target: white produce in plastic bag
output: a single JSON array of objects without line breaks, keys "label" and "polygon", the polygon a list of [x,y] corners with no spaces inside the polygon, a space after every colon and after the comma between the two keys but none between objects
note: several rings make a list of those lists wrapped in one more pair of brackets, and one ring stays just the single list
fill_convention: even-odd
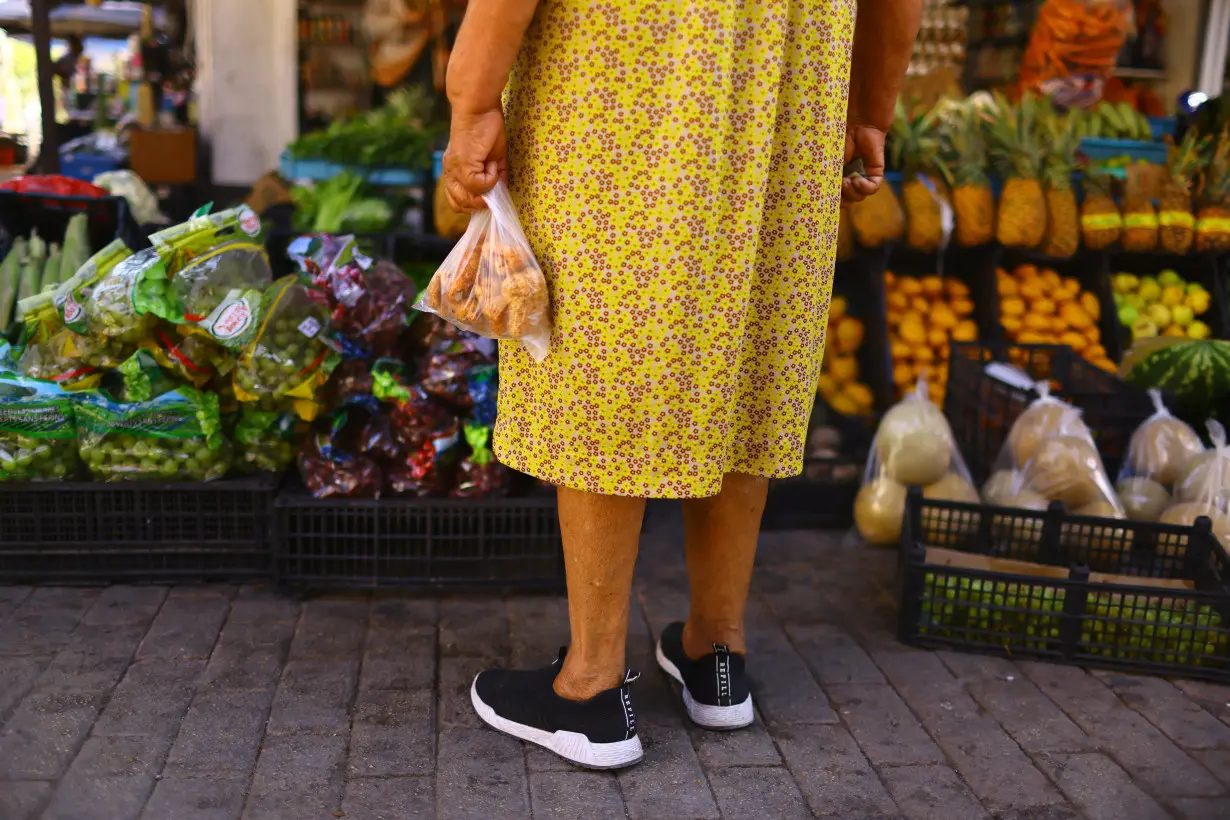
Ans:
[{"label": "white produce in plastic bag", "polygon": [[[930,401],[926,380],[920,377],[914,391],[887,411],[879,424],[864,472],[863,482],[855,502],[854,515],[857,532],[869,543],[880,545],[896,544],[900,540],[908,486],[921,486],[925,498],[976,503],[978,499],[967,468],[956,446],[951,429],[941,410]],[[944,546],[954,542],[977,527],[977,514],[939,514],[929,511],[923,521],[923,540],[930,545]]]},{"label": "white produce in plastic bag", "polygon": [[[1224,427],[1217,420],[1210,420],[1205,424],[1214,447],[1193,457],[1183,469],[1175,484],[1173,503],[1164,510],[1158,519],[1160,523],[1191,527],[1200,516],[1210,518],[1213,533],[1224,547],[1230,547],[1230,518],[1227,514],[1227,505],[1230,501],[1230,452]],[[1159,538],[1157,548],[1159,555],[1175,558],[1182,557],[1187,549],[1187,536],[1167,535]]]},{"label": "white produce in plastic bag", "polygon": [[1171,488],[1191,460],[1204,452],[1204,446],[1198,434],[1189,425],[1173,416],[1163,403],[1160,391],[1150,389],[1149,394],[1156,411],[1136,428],[1130,440],[1127,455],[1116,482],[1115,488],[1129,519],[1155,522],[1171,502]]}]

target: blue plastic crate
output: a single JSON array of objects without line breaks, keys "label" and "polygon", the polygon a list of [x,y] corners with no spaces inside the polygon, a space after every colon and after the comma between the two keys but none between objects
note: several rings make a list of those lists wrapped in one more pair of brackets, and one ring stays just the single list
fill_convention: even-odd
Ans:
[{"label": "blue plastic crate", "polygon": [[1151,127],[1153,139],[1159,141],[1168,136],[1173,137],[1177,130],[1177,118],[1173,117],[1149,117],[1148,119]]},{"label": "blue plastic crate", "polygon": [[124,164],[125,158],[121,155],[86,152],[62,152],[60,160],[60,173],[64,176],[88,182],[92,182],[95,177],[102,173],[118,170]]},{"label": "blue plastic crate", "polygon": [[280,158],[280,174],[290,181],[301,180],[323,181],[348,171],[362,176],[369,184],[392,187],[406,187],[423,185],[426,181],[425,171],[389,167],[381,168],[346,165],[318,159],[296,159],[285,151]]},{"label": "blue plastic crate", "polygon": [[1091,160],[1103,160],[1126,156],[1133,161],[1143,161],[1164,165],[1166,158],[1166,147],[1164,143],[1102,138],[1085,138],[1080,141],[1079,151]]}]

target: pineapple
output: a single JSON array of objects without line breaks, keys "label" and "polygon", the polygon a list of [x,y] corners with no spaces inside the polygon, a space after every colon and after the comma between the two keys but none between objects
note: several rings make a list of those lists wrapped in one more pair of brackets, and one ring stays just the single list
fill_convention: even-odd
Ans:
[{"label": "pineapple", "polygon": [[1035,248],[1042,242],[1046,229],[1046,202],[1039,179],[1042,152],[1037,137],[1037,99],[1027,94],[1016,109],[1001,96],[997,98],[988,133],[992,149],[992,157],[1005,179],[999,205],[996,235],[1002,245],[1019,248]]},{"label": "pineapple", "polygon": [[1211,141],[1210,137],[1200,138],[1194,130],[1189,130],[1182,141],[1177,146],[1171,141],[1167,148],[1167,163],[1168,177],[1163,188],[1158,218],[1160,244],[1164,250],[1177,254],[1186,254],[1192,244],[1195,233],[1195,220],[1192,214],[1191,193],[1195,177],[1207,160],[1207,150]]},{"label": "pineapple", "polygon": [[952,188],[952,199],[955,215],[955,233],[957,244],[963,247],[972,247],[990,243],[994,238],[995,201],[987,176],[987,158],[981,119],[976,108],[970,106],[952,117],[945,123],[940,142],[940,169],[946,181]]},{"label": "pineapple", "polygon": [[1043,179],[1047,211],[1046,227],[1040,249],[1047,255],[1058,257],[1070,257],[1078,251],[1080,242],[1078,208],[1071,182],[1071,176],[1077,166],[1075,156],[1077,144],[1071,115],[1048,123],[1050,149],[1043,170]]},{"label": "pineapple", "polygon": [[860,202],[851,204],[848,208],[854,235],[860,245],[870,248],[876,248],[901,239],[905,229],[905,215],[900,202],[889,183],[885,180],[873,195]]},{"label": "pineapple", "polygon": [[1129,191],[1123,207],[1123,228],[1121,239],[1123,250],[1131,252],[1150,252],[1156,250],[1158,238],[1158,223],[1156,211],[1152,201],[1138,192],[1132,194],[1130,182]]},{"label": "pineapple", "polygon": [[926,252],[934,252],[945,246],[948,233],[945,223],[952,219],[947,190],[936,171],[935,162],[938,145],[934,135],[938,114],[934,111],[912,114],[907,112],[904,104],[898,100],[891,130],[892,141],[891,148],[895,164],[903,170],[905,181],[901,189],[906,216],[906,244],[913,249]]},{"label": "pineapple", "polygon": [[1081,206],[1081,228],[1084,245],[1091,250],[1101,250],[1119,241],[1122,228],[1122,217],[1111,193],[1111,179],[1107,174],[1090,171],[1086,175],[1084,185],[1084,200]]},{"label": "pineapple", "polygon": [[1210,251],[1223,252],[1230,251],[1230,126],[1220,134],[1214,153],[1205,171],[1205,178],[1196,225],[1196,249],[1201,252]]}]

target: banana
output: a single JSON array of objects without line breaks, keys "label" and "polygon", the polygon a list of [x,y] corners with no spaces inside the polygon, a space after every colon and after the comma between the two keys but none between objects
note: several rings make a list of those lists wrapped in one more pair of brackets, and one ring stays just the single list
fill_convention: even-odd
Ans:
[{"label": "banana", "polygon": [[1112,104],[1103,102],[1098,106],[1097,111],[1103,123],[1104,127],[1103,132],[1105,136],[1112,137],[1118,136],[1122,131],[1126,130],[1126,124],[1121,121],[1117,110]]},{"label": "banana", "polygon": [[1138,113],[1125,101],[1118,103],[1117,111],[1125,126],[1125,136],[1128,138],[1134,138],[1138,135],[1137,120]]},{"label": "banana", "polygon": [[1139,138],[1144,141],[1152,141],[1153,138],[1152,127],[1148,117],[1141,113],[1137,113]]}]

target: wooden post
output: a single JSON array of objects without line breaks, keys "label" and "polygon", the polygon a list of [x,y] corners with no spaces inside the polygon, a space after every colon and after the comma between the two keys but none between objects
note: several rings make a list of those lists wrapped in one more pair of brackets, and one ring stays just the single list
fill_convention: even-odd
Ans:
[{"label": "wooden post", "polygon": [[53,82],[53,66],[50,53],[51,34],[49,16],[54,0],[31,0],[31,25],[36,56],[37,85],[41,108],[42,140],[39,152],[38,168],[32,170],[38,173],[54,174],[59,172],[59,144],[56,122],[55,100]]}]

